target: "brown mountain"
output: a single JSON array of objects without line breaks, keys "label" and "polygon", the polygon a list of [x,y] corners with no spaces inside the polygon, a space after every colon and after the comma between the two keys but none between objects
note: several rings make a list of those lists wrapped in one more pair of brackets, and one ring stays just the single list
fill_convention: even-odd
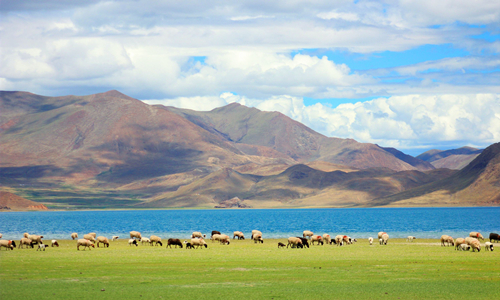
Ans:
[{"label": "brown mountain", "polygon": [[471,147],[462,147],[457,149],[443,150],[432,149],[421,154],[416,157],[417,159],[425,161],[430,163],[436,168],[462,169],[470,163],[474,159],[484,150]]},{"label": "brown mountain", "polygon": [[449,177],[412,189],[396,194],[371,201],[369,205],[378,206],[382,205],[405,206],[425,206],[448,205],[459,206],[480,205],[484,206],[493,205],[500,205],[500,143],[496,143],[486,148],[474,160],[461,170]]},{"label": "brown mountain", "polygon": [[44,205],[24,198],[16,195],[10,192],[0,191],[0,211],[16,211],[39,210],[48,210],[48,208]]}]

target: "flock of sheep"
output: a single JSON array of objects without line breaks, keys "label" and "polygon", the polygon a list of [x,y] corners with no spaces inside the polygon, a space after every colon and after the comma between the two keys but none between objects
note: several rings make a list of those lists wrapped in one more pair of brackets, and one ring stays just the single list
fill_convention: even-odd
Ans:
[{"label": "flock of sheep", "polygon": [[[346,235],[338,235],[333,238],[328,234],[316,235],[311,231],[304,230],[302,237],[289,237],[287,246],[279,241],[278,248],[303,248],[316,243],[317,245],[332,244],[339,246],[354,244],[357,240]],[[442,235],[440,240],[442,246],[455,246],[455,250],[467,251],[471,249],[473,252],[482,250],[479,240],[484,240],[483,236],[478,232],[471,232],[467,238],[458,238],[454,240],[451,236],[446,235]],[[98,236],[94,233],[85,234],[82,239],[78,239],[78,233],[72,233],[70,237],[74,240],[77,239],[77,250],[89,248],[90,250],[96,246],[110,247],[109,239],[103,236]],[[199,232],[193,232],[190,241],[181,242],[180,239],[172,238],[168,238],[166,247],[178,246],[183,249],[183,244],[189,249],[209,247],[205,240],[206,235]],[[141,233],[137,231],[131,231],[128,244],[138,246],[139,243],[159,246],[163,246],[162,240],[159,236],[142,237]],[[24,233],[19,243],[18,248],[30,247],[33,248],[37,244],[37,250],[44,251],[48,245],[42,243],[43,236]],[[213,242],[218,242],[223,245],[229,245],[231,237],[218,231],[212,231],[210,239]],[[486,250],[494,251],[493,241],[500,242],[500,236],[496,233],[490,233],[489,237],[490,241],[484,244]],[[262,231],[252,230],[251,239],[256,243],[264,243]],[[17,247],[15,241],[11,240],[0,240],[0,249],[3,247],[12,250]],[[378,232],[379,245],[387,245],[390,236],[385,232]],[[233,232],[233,239],[245,240],[245,235],[240,231]],[[57,240],[51,240],[51,247],[59,247]],[[410,243],[417,238],[413,236],[408,236],[406,240]],[[371,246],[374,240],[371,236],[367,240]],[[112,241],[118,240],[119,236],[113,236]],[[0,239],[3,237],[0,232]]]}]

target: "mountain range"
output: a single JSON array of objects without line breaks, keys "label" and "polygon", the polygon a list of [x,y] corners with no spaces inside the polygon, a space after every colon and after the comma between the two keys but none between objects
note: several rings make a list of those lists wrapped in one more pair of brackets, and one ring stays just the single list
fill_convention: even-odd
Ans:
[{"label": "mountain range", "polygon": [[[497,161],[492,157],[488,163],[482,158],[483,171],[467,168],[487,151],[462,147],[458,152],[431,151],[414,158],[396,149],[345,139],[326,137],[278,112],[265,112],[234,103],[207,112],[203,112],[148,104],[115,91],[85,96],[46,97],[25,92],[5,92],[0,92],[0,189],[46,205],[50,208],[70,209],[81,208],[115,208],[214,207],[225,201],[235,198],[245,207],[342,207],[388,205],[413,205],[404,199],[417,197],[431,199],[421,205],[441,205],[444,198],[434,194],[445,189],[455,196],[480,180],[490,195],[490,202],[480,202],[468,198],[456,205],[498,205],[498,185],[495,181],[481,177],[482,171],[497,172],[490,164]],[[438,182],[451,178],[461,178],[460,184]],[[450,169],[451,163],[436,164],[446,159],[455,163]],[[468,177],[463,172],[477,174]]]}]

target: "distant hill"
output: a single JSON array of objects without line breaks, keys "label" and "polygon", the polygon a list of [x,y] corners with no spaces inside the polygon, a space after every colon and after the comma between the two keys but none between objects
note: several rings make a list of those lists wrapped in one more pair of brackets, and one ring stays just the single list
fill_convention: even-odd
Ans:
[{"label": "distant hill", "polygon": [[442,151],[436,149],[430,150],[419,155],[416,158],[430,163],[436,168],[462,169],[464,167],[480,154],[484,150],[470,147],[461,147],[461,148]]},{"label": "distant hill", "polygon": [[0,211],[17,211],[40,210],[47,210],[48,208],[44,205],[24,198],[16,195],[10,192],[0,191]]},{"label": "distant hill", "polygon": [[461,205],[465,206],[472,205],[500,205],[500,143],[496,143],[483,150],[474,160],[461,170],[454,174],[446,178],[399,193],[389,196],[379,198],[371,201],[369,205],[377,206],[384,205],[407,206],[424,206],[447,205],[457,206]]}]

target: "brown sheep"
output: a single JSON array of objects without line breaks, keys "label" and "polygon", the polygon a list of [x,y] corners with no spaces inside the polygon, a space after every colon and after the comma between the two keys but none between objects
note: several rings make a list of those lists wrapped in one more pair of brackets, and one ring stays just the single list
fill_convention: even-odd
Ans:
[{"label": "brown sheep", "polygon": [[130,234],[130,239],[139,239],[139,241],[142,237],[140,232],[136,231],[132,231],[128,234]]},{"label": "brown sheep", "polygon": [[23,244],[24,245],[28,246],[32,248],[33,248],[32,241],[31,239],[23,237],[20,241],[19,244],[18,248],[24,248]]},{"label": "brown sheep", "polygon": [[452,237],[447,235],[442,235],[440,239],[441,243],[441,246],[455,246],[454,241]]},{"label": "brown sheep", "polygon": [[176,249],[178,245],[179,246],[181,247],[179,248],[183,248],[182,241],[181,243],[180,239],[169,238],[167,241],[167,246],[165,247],[170,247],[171,249],[171,245],[174,245]]},{"label": "brown sheep", "polygon": [[97,236],[97,246],[98,248],[101,242],[104,246],[105,247],[109,247],[109,242],[108,238],[107,238],[103,236],[99,236],[98,238]]},{"label": "brown sheep", "polygon": [[94,243],[96,242],[96,240],[94,236],[90,234],[85,234],[83,238],[84,239],[91,241]]},{"label": "brown sheep", "polygon": [[77,242],[77,249],[78,251],[80,246],[84,246],[84,250],[83,248],[84,252],[87,247],[91,250],[90,247],[95,248],[94,244],[89,240],[85,239],[79,239]]}]

